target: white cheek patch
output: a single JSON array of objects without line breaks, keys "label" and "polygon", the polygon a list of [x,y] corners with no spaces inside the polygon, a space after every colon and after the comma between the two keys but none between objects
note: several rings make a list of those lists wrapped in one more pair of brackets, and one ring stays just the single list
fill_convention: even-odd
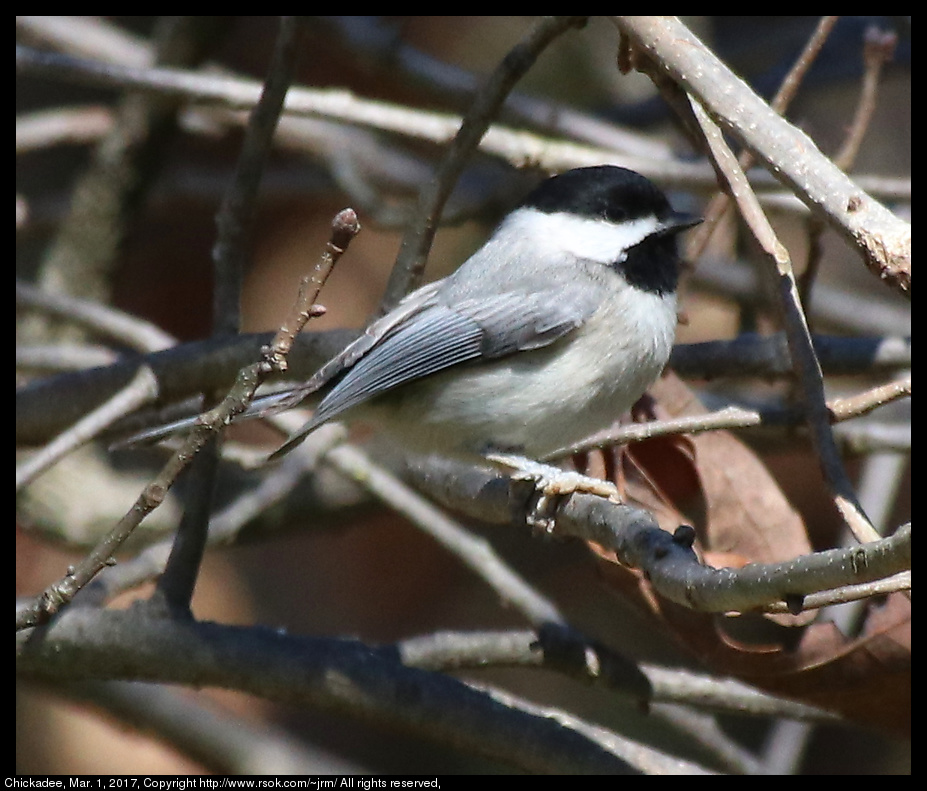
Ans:
[{"label": "white cheek patch", "polygon": [[662,225],[655,216],[650,215],[616,224],[604,220],[580,217],[562,212],[547,214],[531,208],[522,208],[513,213],[506,221],[507,230],[520,236],[532,239],[551,253],[566,252],[582,258],[607,264],[623,260],[626,255],[626,251],[661,229]]}]

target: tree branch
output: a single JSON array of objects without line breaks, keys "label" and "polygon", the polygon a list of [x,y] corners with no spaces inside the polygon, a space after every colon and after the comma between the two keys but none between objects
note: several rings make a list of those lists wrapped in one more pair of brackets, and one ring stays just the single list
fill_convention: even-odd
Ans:
[{"label": "tree branch", "polygon": [[375,649],[354,640],[299,637],[260,627],[243,627],[151,617],[143,611],[103,611],[77,607],[62,615],[42,635],[22,635],[17,648],[17,671],[23,676],[54,680],[121,679],[229,688],[292,705],[304,705],[340,712],[534,772],[549,773],[633,773],[633,769],[610,750],[573,727],[501,702],[450,677],[401,666],[392,648]]},{"label": "tree branch", "polygon": [[626,34],[701,105],[713,118],[759,157],[776,177],[789,187],[813,211],[820,214],[861,252],[868,267],[881,279],[909,296],[911,291],[911,227],[872,198],[822,154],[810,137],[777,114],[675,17],[625,16],[611,18],[620,30]]}]

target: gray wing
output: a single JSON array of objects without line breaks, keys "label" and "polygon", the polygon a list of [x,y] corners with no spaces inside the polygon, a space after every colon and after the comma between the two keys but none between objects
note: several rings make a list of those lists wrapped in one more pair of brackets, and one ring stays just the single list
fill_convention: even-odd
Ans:
[{"label": "gray wing", "polygon": [[[307,397],[322,388],[349,368],[381,340],[396,325],[400,323],[432,301],[442,281],[438,281],[420,288],[406,297],[393,311],[370,324],[361,336],[347,346],[304,383],[280,392],[259,396],[253,400],[246,411],[235,418],[236,422],[245,419],[267,417],[297,406]],[[138,432],[127,438],[111,444],[111,448],[129,447],[137,444],[154,442],[191,429],[199,418],[198,414]],[[286,448],[292,447],[288,441]]]},{"label": "gray wing", "polygon": [[599,300],[592,289],[569,287],[535,292],[508,292],[446,304],[436,301],[397,324],[360,357],[321,402],[312,423],[318,425],[363,402],[404,384],[469,361],[498,358],[511,354],[547,346],[583,324],[595,310]]},{"label": "gray wing", "polygon": [[274,410],[294,405],[307,395],[343,374],[319,405],[312,419],[269,456],[268,462],[287,454],[318,427],[349,409],[401,385],[460,364],[480,359],[492,359],[549,345],[583,324],[596,311],[600,296],[586,282],[585,287],[571,285],[537,291],[508,291],[479,298],[457,299],[451,304],[443,302],[437,283],[422,299],[417,291],[400,305],[404,315],[389,314],[370,326],[364,335],[348,347],[288,399],[278,403]]},{"label": "gray wing", "polygon": [[359,337],[323,366],[306,382],[274,398],[256,399],[248,411],[247,416],[265,417],[299,405],[306,397],[316,392],[340,376],[379,343],[394,327],[432,303],[442,281],[437,281],[421,288],[410,294],[386,315],[371,323]]},{"label": "gray wing", "polygon": [[[471,360],[491,359],[547,346],[582,325],[594,313],[599,301],[595,289],[568,286],[531,292],[511,291],[484,297],[456,300],[452,305],[441,302],[437,282],[414,293],[391,313],[370,325],[364,334],[316,373],[306,384],[289,391],[258,397],[240,418],[267,416],[295,406],[308,396],[335,380],[334,386],[322,400],[312,419],[270,456],[271,460],[285,454],[321,424],[333,419],[349,409],[401,385]],[[195,417],[133,436],[129,442],[158,439],[192,426]]]},{"label": "gray wing", "polygon": [[491,359],[547,346],[580,326],[592,315],[599,303],[598,294],[586,284],[586,289],[574,285],[531,292],[510,291],[477,299],[462,299],[450,304],[441,303],[440,294],[432,292],[427,300],[418,300],[416,306],[384,331],[374,323],[365,335],[349,347],[313,378],[317,379],[329,368],[336,373],[324,377],[326,382],[301,388],[301,395],[288,402],[291,406],[347,368],[347,372],[320,403],[313,417],[268,458],[270,462],[288,453],[316,428],[355,406],[404,384],[469,361]]}]

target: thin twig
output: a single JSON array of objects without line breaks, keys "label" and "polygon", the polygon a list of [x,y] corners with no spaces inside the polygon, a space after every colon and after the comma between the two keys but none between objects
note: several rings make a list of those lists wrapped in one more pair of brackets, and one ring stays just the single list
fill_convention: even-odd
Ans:
[{"label": "thin twig", "polygon": [[822,16],[803,50],[784,79],[770,105],[779,115],[784,115],[795,96],[806,74],[813,64],[830,35],[839,18],[838,16]]},{"label": "thin twig", "polygon": [[843,170],[848,171],[853,167],[866,132],[876,109],[879,82],[884,66],[892,60],[897,42],[897,35],[870,28],[865,35],[863,55],[864,69],[862,87],[853,120],[849,127],[849,131],[841,149],[834,158],[835,164]]},{"label": "thin twig", "polygon": [[216,217],[217,235],[212,254],[215,267],[214,320],[214,334],[239,332],[241,282],[246,263],[251,254],[253,228],[260,182],[287,92],[293,79],[300,42],[301,23],[297,18],[285,16],[280,18],[280,26],[267,76],[259,100],[251,112],[233,176]]},{"label": "thin twig", "polygon": [[[60,589],[47,596],[40,596],[33,607],[17,618],[17,630],[45,622],[62,607],[108,563],[116,550],[151,511],[158,507],[179,475],[216,431],[231,422],[232,418],[246,409],[258,387],[273,370],[273,360],[264,359],[240,370],[235,383],[221,404],[201,415],[198,422],[184,440],[181,449],[171,457],[159,473],[144,489],[129,512],[125,515],[93,554],[93,562],[87,561],[87,571],[68,576]],[[346,227],[357,228],[354,212],[349,209],[338,214],[333,224],[333,235],[342,245],[336,258],[346,248]]]},{"label": "thin twig", "polygon": [[[26,608],[16,611],[16,631],[45,622],[73,599],[74,595],[104,568],[112,563],[115,551],[131,533],[144,515],[162,501],[166,491],[156,481],[146,487],[136,504],[76,567],[69,568],[65,577],[49,586]],[[143,396],[146,400],[156,396],[156,382],[148,369],[142,369],[135,384],[131,398],[138,400],[139,383],[142,385]],[[99,421],[99,412],[87,416],[87,422]],[[125,403],[118,405],[121,415],[125,410]],[[112,401],[106,407],[112,407]]]},{"label": "thin twig", "polygon": [[[868,125],[875,107],[875,93],[881,68],[885,61],[890,58],[895,42],[882,40],[870,44],[868,35],[865,53],[866,71],[864,77],[863,90],[854,120],[841,153],[833,160],[841,170],[848,171],[855,157],[864,132]],[[799,295],[803,305],[807,305],[810,298],[810,288],[816,273],[821,250],[818,240],[823,229],[823,223],[819,217],[814,217],[812,221],[809,261],[799,281]],[[812,46],[816,56],[838,17],[822,17],[817,30],[805,52],[810,55]],[[781,115],[793,95],[784,96],[781,90],[770,104]],[[746,170],[754,161],[750,151],[743,151],[739,159],[742,169]],[[803,56],[796,65],[810,66],[811,59]]]},{"label": "thin twig", "polygon": [[[533,630],[510,630],[506,631],[442,631],[405,639],[395,644],[403,665],[434,671],[455,672],[467,669],[502,667],[538,667],[565,673],[576,679],[635,697],[639,694],[638,687],[628,687],[626,676],[610,674],[594,661],[565,664],[557,656],[548,656],[538,632]],[[650,703],[682,704],[729,714],[788,717],[802,720],[823,721],[835,719],[835,715],[804,703],[778,698],[734,679],[725,679],[695,672],[641,662],[637,667],[642,670],[649,684]],[[599,659],[601,646],[592,643],[585,648]]]},{"label": "thin twig", "polygon": [[868,413],[874,409],[900,398],[911,396],[912,381],[910,374],[902,379],[884,384],[853,396],[839,397],[828,402],[827,408],[835,421],[844,420],[850,417],[855,417]]},{"label": "thin twig", "polygon": [[354,210],[349,208],[341,211],[335,218],[331,230],[331,236],[312,271],[301,279],[297,298],[293,307],[264,353],[267,360],[271,362],[277,371],[283,372],[287,371],[287,360],[296,338],[310,318],[324,314],[324,308],[316,303],[323,286],[337,261],[361,228]]},{"label": "thin twig", "polygon": [[740,775],[754,775],[760,773],[760,763],[751,750],[745,747],[721,726],[717,717],[711,714],[672,704],[658,704],[651,707],[650,715],[653,719],[662,721],[687,740],[688,745],[711,756],[713,760],[712,764],[730,773]]},{"label": "thin twig", "polygon": [[837,719],[837,715],[808,704],[774,696],[746,684],[736,679],[707,675],[680,668],[668,668],[643,662],[641,666],[652,686],[652,701],[693,706],[714,711],[756,716],[782,717],[806,721],[825,721]]},{"label": "thin twig", "polygon": [[680,775],[693,776],[712,775],[716,773],[696,763],[676,757],[670,753],[664,752],[611,731],[592,721],[579,717],[553,706],[543,706],[502,688],[471,682],[468,686],[489,696],[503,706],[547,719],[584,737],[618,758],[627,762],[629,768],[624,771],[616,770],[614,774]]},{"label": "thin twig", "polygon": [[[779,115],[784,115],[808,71],[823,47],[839,17],[835,16],[823,16],[803,50],[784,79],[770,105]],[[719,191],[711,200],[703,213],[704,220],[700,227],[686,236],[685,260],[694,261],[698,259],[707,245],[714,230],[726,214],[731,203],[729,196],[723,191]],[[746,149],[739,156],[738,160],[742,169],[748,171],[756,159],[752,152]]]},{"label": "thin twig", "polygon": [[[863,293],[827,283],[817,285],[810,315],[821,325],[825,324],[833,330],[855,335],[870,334],[877,335],[884,334],[907,335],[911,333],[911,304],[902,304],[886,295]],[[715,258],[709,255],[702,258],[692,276],[692,281],[701,291],[734,299],[746,307],[765,306],[768,302],[768,295],[759,284],[760,275],[755,267],[727,257]]]},{"label": "thin twig", "polygon": [[585,17],[543,17],[507,55],[476,94],[431,180],[421,189],[417,209],[402,242],[395,266],[392,271],[379,309],[382,314],[394,307],[402,297],[421,283],[428,252],[432,244],[439,216],[458,178],[512,89],[532,65],[543,50],[558,36],[570,28],[585,23]]},{"label": "thin twig", "polygon": [[[291,83],[299,50],[301,23],[296,17],[285,16],[280,19],[280,27],[261,97],[251,113],[232,179],[216,218],[217,236],[213,251],[214,272],[213,335],[236,334],[240,328],[240,299],[243,274],[246,262],[251,253],[253,229],[260,183],[286,93]],[[203,444],[191,470],[191,496],[175,535],[174,544],[163,574],[159,579],[151,602],[176,613],[188,613],[206,542],[219,454],[218,438],[213,436]]]},{"label": "thin twig", "polygon": [[[91,86],[144,90],[176,96],[201,105],[221,107],[228,110],[251,110],[260,96],[260,82],[168,68],[143,68],[113,65],[18,46],[16,51],[18,72],[38,75]],[[706,163],[617,153],[613,150],[543,136],[493,123],[480,142],[479,151],[504,159],[515,167],[531,165],[553,172],[575,167],[612,163],[635,170],[661,184],[691,189],[714,190],[717,184],[714,172]],[[296,118],[320,118],[444,145],[452,138],[461,125],[461,117],[452,114],[418,110],[395,104],[363,99],[344,89],[294,87],[287,94],[285,113]],[[858,188],[896,200],[910,200],[911,180],[874,175],[860,175],[854,179]],[[756,188],[782,194],[781,184],[765,170],[756,167],[748,175]],[[303,135],[295,128],[288,137],[294,144],[301,139],[303,148],[319,135]],[[234,120],[228,115],[222,115],[226,124]]]},{"label": "thin twig", "polygon": [[64,144],[84,144],[96,142],[111,130],[113,123],[113,113],[107,108],[98,106],[72,108],[62,107],[19,115],[16,119],[16,156],[34,151]]},{"label": "thin twig", "polygon": [[911,292],[911,226],[872,198],[822,154],[810,137],[778,115],[675,17],[659,16],[612,17],[615,24],[640,47],[728,131],[757,154],[769,169],[814,211],[823,215],[829,223],[862,253],[866,265],[881,279],[908,296]]},{"label": "thin twig", "polygon": [[[790,407],[767,408],[762,410],[736,406],[730,406],[723,409],[703,414],[631,424],[601,433],[552,454],[549,458],[560,458],[610,445],[638,442],[660,437],[683,434],[693,435],[707,431],[740,429],[761,426],[771,426],[795,425],[808,421],[806,416]],[[898,399],[911,396],[911,376],[876,387],[851,397],[834,398],[825,404],[832,423],[836,423],[865,415],[875,409]]]},{"label": "thin twig", "polygon": [[[892,59],[897,39],[894,34],[882,32],[870,27],[866,33],[863,56],[865,66],[861,91],[854,116],[841,149],[834,158],[834,162],[841,170],[848,172],[852,169],[864,137],[875,111],[879,80],[884,65]],[[807,308],[810,303],[812,285],[815,281],[823,252],[821,241],[824,225],[820,217],[813,217],[809,223],[809,251],[807,264],[799,282],[799,292],[802,303]]]},{"label": "thin twig", "polygon": [[878,536],[859,504],[843,463],[831,430],[820,366],[814,352],[810,334],[800,301],[788,251],[779,241],[720,130],[698,101],[692,98],[690,105],[703,133],[719,172],[727,182],[727,188],[736,201],[741,214],[775,270],[786,333],[797,378],[800,383],[812,440],[838,511],[860,542],[875,540]]},{"label": "thin twig", "polygon": [[[883,596],[896,592],[910,590],[912,583],[910,570],[866,583],[842,586],[803,597],[802,605],[803,610],[810,610],[838,604],[869,599],[875,596]],[[763,609],[765,613],[783,613],[792,612],[785,602],[767,604]]]},{"label": "thin twig", "polygon": [[[483,80],[473,72],[431,55],[395,34],[395,27],[383,17],[340,16],[315,19],[338,34],[339,44],[352,58],[363,61],[369,69],[377,68],[404,86],[413,85],[424,94],[439,99],[442,103],[462,106],[471,101]],[[582,110],[575,105],[540,97],[513,90],[506,99],[503,108],[504,115],[523,126],[604,147],[617,152],[668,159],[672,154],[672,148],[668,143]]]},{"label": "thin twig", "polygon": [[16,280],[16,302],[18,306],[42,309],[54,315],[82,325],[115,340],[121,344],[144,353],[153,352],[172,347],[178,342],[173,336],[151,323],[102,303],[69,295],[43,291],[21,281]]},{"label": "thin twig", "polygon": [[117,420],[156,400],[158,393],[157,380],[149,367],[143,365],[129,384],[110,399],[87,415],[40,450],[30,456],[16,467],[16,488],[17,492],[68,453],[85,444],[98,435]]},{"label": "thin twig", "polygon": [[[68,212],[44,254],[36,279],[41,289],[109,302],[118,255],[135,212],[153,183],[158,164],[175,127],[179,103],[175,98],[148,94],[128,93],[122,97],[114,113],[115,121],[108,133],[95,148],[90,165],[75,183]],[[214,17],[178,16],[159,19],[155,32],[154,60],[161,65],[183,66],[199,64],[206,46],[215,41]],[[25,324],[29,331],[49,333],[48,327],[35,320]],[[73,336],[75,328],[69,327],[64,331]]]}]

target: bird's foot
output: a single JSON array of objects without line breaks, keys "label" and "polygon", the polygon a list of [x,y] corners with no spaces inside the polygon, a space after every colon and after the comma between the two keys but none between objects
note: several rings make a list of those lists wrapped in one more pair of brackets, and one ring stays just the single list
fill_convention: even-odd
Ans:
[{"label": "bird's foot", "polygon": [[510,477],[515,481],[533,481],[537,498],[527,516],[529,526],[550,534],[554,527],[556,506],[562,498],[577,492],[593,494],[610,499],[616,502],[621,502],[617,487],[609,481],[595,478],[573,471],[567,471],[514,454],[492,452],[485,455],[486,459],[496,465],[510,471]]}]

